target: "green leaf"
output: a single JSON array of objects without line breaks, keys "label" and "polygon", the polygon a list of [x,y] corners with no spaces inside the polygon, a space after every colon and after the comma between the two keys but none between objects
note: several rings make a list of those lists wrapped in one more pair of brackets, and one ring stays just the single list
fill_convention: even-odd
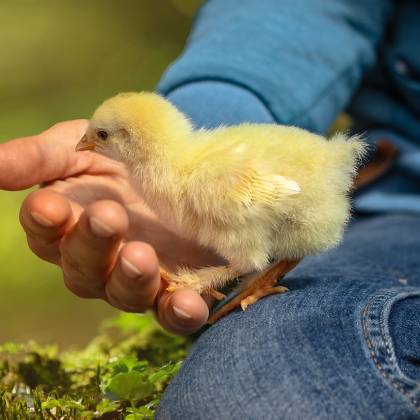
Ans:
[{"label": "green leaf", "polygon": [[154,415],[154,411],[144,406],[142,407],[137,407],[139,408],[133,407],[129,407],[127,410],[130,414],[125,417],[125,420],[137,420],[152,419]]},{"label": "green leaf", "polygon": [[112,364],[112,370],[114,375],[120,373],[125,373],[134,370],[141,372],[145,370],[149,365],[148,361],[146,360],[139,361],[137,358],[131,355],[129,355],[119,359]]},{"label": "green leaf", "polygon": [[149,377],[149,381],[153,383],[163,380],[167,380],[166,379],[168,376],[167,372],[163,370],[160,370],[156,372]]},{"label": "green leaf", "polygon": [[164,381],[173,376],[178,372],[181,366],[181,362],[177,363],[169,363],[161,367],[158,371],[154,373],[149,377],[149,381],[153,383],[161,381]]},{"label": "green leaf", "polygon": [[137,363],[133,365],[132,366],[130,370],[133,370],[141,372],[145,371],[149,364],[146,360],[142,360],[144,361],[137,361]]},{"label": "green leaf", "polygon": [[145,381],[143,375],[139,372],[135,371],[131,371],[126,373],[120,373],[112,377],[105,389],[108,392],[123,400],[133,401],[143,399],[151,394],[154,389],[151,383]]},{"label": "green leaf", "polygon": [[97,404],[96,406],[96,410],[95,415],[100,416],[110,412],[117,411],[119,407],[119,404],[113,401],[108,400],[104,400]]},{"label": "green leaf", "polygon": [[80,402],[69,399],[64,398],[62,399],[48,399],[47,401],[43,402],[41,406],[43,410],[55,408],[59,408],[67,410],[71,409],[82,410],[84,409],[84,407]]},{"label": "green leaf", "polygon": [[84,407],[80,402],[68,399],[62,399],[61,401],[60,399],[61,406],[63,409],[67,409],[67,410],[71,409],[82,410],[84,409]]},{"label": "green leaf", "polygon": [[42,407],[43,410],[55,408],[56,407],[61,408],[61,404],[59,400],[55,399],[48,399],[47,401],[43,402],[41,407]]}]

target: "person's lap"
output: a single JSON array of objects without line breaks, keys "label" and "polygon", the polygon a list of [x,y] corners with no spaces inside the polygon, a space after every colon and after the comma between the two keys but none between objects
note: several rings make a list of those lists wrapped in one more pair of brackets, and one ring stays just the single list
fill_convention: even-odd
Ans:
[{"label": "person's lap", "polygon": [[227,316],[203,333],[195,343],[180,372],[167,389],[157,412],[157,419],[329,419],[367,418],[371,419],[420,418],[420,231],[420,215],[401,214],[368,218],[354,222],[348,230],[343,243],[336,249],[320,256],[305,259],[282,283],[291,289],[288,293],[265,298],[250,307],[245,312],[237,311]]}]

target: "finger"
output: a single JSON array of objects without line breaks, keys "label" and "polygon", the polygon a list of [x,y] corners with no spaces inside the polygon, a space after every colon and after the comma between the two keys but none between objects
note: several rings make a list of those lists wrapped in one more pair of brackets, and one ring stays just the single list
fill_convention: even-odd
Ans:
[{"label": "finger", "polygon": [[45,132],[39,135],[12,140],[0,145],[0,189],[11,190],[21,190],[40,183],[70,176],[81,172],[91,165],[92,157],[91,153],[75,153],[74,147],[86,129],[86,120],[77,120],[64,123],[57,124]]},{"label": "finger", "polygon": [[133,241],[123,246],[120,250],[118,261],[106,284],[106,295],[109,302],[114,306],[122,310],[132,312],[144,312],[149,309],[153,308],[155,300],[160,288],[160,277],[158,259],[153,248],[146,243]]},{"label": "finger", "polygon": [[60,259],[59,242],[65,233],[69,231],[74,222],[74,218],[71,207],[67,199],[55,192],[43,189],[31,193],[25,199],[21,207],[19,216],[20,222],[27,236],[28,245],[37,256],[47,261],[58,263]]},{"label": "finger", "polygon": [[157,305],[157,317],[162,326],[175,334],[186,335],[192,334],[202,327],[207,321],[209,314],[208,306],[199,293],[191,289],[183,288],[185,289],[179,289],[172,293],[165,292],[161,295]]},{"label": "finger", "polygon": [[128,231],[128,217],[123,207],[114,201],[102,200],[90,205],[81,216],[78,222],[69,234],[64,237],[60,244],[61,262],[65,284],[72,292],[81,297],[90,298],[105,298],[105,280],[114,265],[122,237]]}]

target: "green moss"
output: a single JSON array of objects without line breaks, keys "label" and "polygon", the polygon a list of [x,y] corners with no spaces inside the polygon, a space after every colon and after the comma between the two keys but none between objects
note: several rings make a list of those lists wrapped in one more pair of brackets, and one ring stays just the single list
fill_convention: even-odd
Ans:
[{"label": "green moss", "polygon": [[161,329],[149,315],[120,314],[117,318],[104,322],[101,333],[96,337],[83,349],[60,352],[56,346],[41,346],[33,342],[25,344],[5,343],[0,346],[0,418],[5,420],[20,419],[137,419],[153,418],[154,411],[169,380],[176,374],[185,355],[189,344],[188,340],[170,335]]}]

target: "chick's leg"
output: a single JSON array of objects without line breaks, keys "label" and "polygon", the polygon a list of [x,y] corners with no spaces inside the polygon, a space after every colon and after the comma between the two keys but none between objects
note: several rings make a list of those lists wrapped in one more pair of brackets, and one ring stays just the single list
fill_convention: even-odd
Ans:
[{"label": "chick's leg", "polygon": [[239,273],[230,266],[215,266],[213,267],[208,267],[194,270],[182,268],[178,270],[177,274],[171,275],[169,282],[168,291],[173,291],[179,288],[187,287],[195,290],[200,293],[207,292],[216,299],[221,300],[226,296],[217,290],[218,288],[223,287],[226,283],[239,275]]},{"label": "chick's leg", "polygon": [[281,261],[276,263],[255,277],[251,278],[246,284],[244,289],[237,296],[211,315],[208,321],[209,324],[212,324],[222,317],[236,308],[240,306],[244,310],[251,304],[253,304],[261,298],[272,294],[281,293],[288,291],[287,287],[274,285],[298,264],[301,260],[294,260],[292,261]]},{"label": "chick's leg", "polygon": [[168,283],[170,283],[173,275],[171,274],[166,270],[162,267],[160,267],[160,275],[161,279]]}]

